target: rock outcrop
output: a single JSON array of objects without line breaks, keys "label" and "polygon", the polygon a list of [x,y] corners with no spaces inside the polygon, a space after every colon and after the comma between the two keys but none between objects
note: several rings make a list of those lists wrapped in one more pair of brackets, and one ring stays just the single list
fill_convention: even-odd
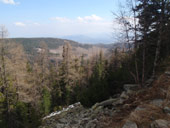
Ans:
[{"label": "rock outcrop", "polygon": [[[119,109],[117,109],[117,106],[121,105],[125,102],[124,101],[128,99],[128,96],[128,95],[133,93],[134,92],[138,89],[138,85],[129,84],[125,84],[127,85],[124,85],[124,91],[121,95],[118,95],[118,97],[109,99],[104,101],[100,103],[97,103],[89,109],[84,108],[80,103],[78,103],[71,105],[66,108],[63,108],[63,110],[51,113],[51,114],[43,118],[42,122],[43,122],[41,127],[39,128],[103,128],[106,122],[101,122],[103,121],[105,117],[112,117],[115,113],[119,112]],[[126,98],[122,96],[124,92],[126,96],[127,96]],[[108,106],[111,106],[111,108],[109,107],[108,109]]]},{"label": "rock outcrop", "polygon": [[101,106],[99,106],[95,109],[85,109],[80,103],[76,103],[76,104],[71,105],[66,108],[65,108],[61,111],[55,112],[51,114],[48,116],[44,117],[42,122],[43,122],[42,126],[39,128],[97,128],[95,127],[100,128],[100,127],[102,128],[100,123],[99,121],[102,117],[102,115],[107,115],[112,116],[112,114],[113,110],[111,109],[104,108]]}]

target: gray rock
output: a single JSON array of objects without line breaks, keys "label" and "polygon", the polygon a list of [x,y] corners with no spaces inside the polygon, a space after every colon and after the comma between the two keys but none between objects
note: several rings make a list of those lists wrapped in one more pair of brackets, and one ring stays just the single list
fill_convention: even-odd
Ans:
[{"label": "gray rock", "polygon": [[127,95],[130,95],[134,93],[135,92],[137,92],[132,90],[128,90],[126,91]]},{"label": "gray rock", "polygon": [[139,106],[135,108],[137,109],[133,110],[136,112],[141,111],[145,111],[143,110],[147,109],[141,106]]},{"label": "gray rock", "polygon": [[112,112],[108,109],[106,107],[103,112],[104,114],[110,116]]},{"label": "gray rock", "polygon": [[97,123],[98,123],[97,119],[95,119],[93,120],[88,122],[85,128],[96,128]]},{"label": "gray rock", "polygon": [[122,128],[138,128],[136,123],[131,121],[127,121]]},{"label": "gray rock", "polygon": [[146,87],[151,85],[154,80],[154,78],[152,77],[146,81],[145,84]]},{"label": "gray rock", "polygon": [[91,118],[85,118],[79,121],[80,126],[81,125],[84,125],[88,123],[90,119]]},{"label": "gray rock", "polygon": [[[51,126],[50,128],[65,128],[65,124],[62,124],[58,123],[56,124]],[[46,128],[48,128],[47,126]]]},{"label": "gray rock", "polygon": [[139,89],[139,85],[137,84],[125,84],[124,86],[124,90],[127,91],[131,90],[134,91],[138,90]]},{"label": "gray rock", "polygon": [[115,99],[109,99],[97,104],[96,106],[98,107],[99,106],[103,106],[104,107],[109,105],[113,105],[112,104],[117,102],[119,99],[117,98]]},{"label": "gray rock", "polygon": [[110,99],[109,99],[99,103],[97,103],[94,105],[93,105],[91,110],[96,111],[95,109],[99,108],[100,110],[104,107],[109,106],[114,106],[118,105],[123,104],[124,100],[125,99],[119,98],[113,98],[115,99],[112,98]]},{"label": "gray rock", "polygon": [[170,76],[170,71],[165,72],[166,75],[169,76]]},{"label": "gray rock", "polygon": [[95,110],[99,105],[99,103],[96,103],[96,104],[92,106],[92,110]]},{"label": "gray rock", "polygon": [[60,123],[67,123],[67,119],[63,118],[62,118],[58,120]]},{"label": "gray rock", "polygon": [[125,91],[124,90],[120,96],[120,98],[124,99],[128,99],[129,97]]},{"label": "gray rock", "polygon": [[93,113],[96,114],[100,113],[102,111],[103,107],[104,106],[100,106],[94,110]]},{"label": "gray rock", "polygon": [[155,99],[149,103],[158,107],[162,107],[162,104],[164,100],[162,99]]},{"label": "gray rock", "polygon": [[170,114],[170,108],[168,107],[164,107],[163,111],[167,114]]},{"label": "gray rock", "polygon": [[125,100],[121,98],[117,98],[117,100],[111,104],[114,106],[123,104],[123,103]]},{"label": "gray rock", "polygon": [[170,122],[166,120],[165,120],[160,119],[155,121],[151,124],[151,128],[170,128]]}]

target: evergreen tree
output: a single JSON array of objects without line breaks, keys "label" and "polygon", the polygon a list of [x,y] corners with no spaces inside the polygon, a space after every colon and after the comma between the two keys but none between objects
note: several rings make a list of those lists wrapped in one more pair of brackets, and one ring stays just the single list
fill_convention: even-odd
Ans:
[{"label": "evergreen tree", "polygon": [[44,87],[42,94],[43,95],[42,102],[42,108],[44,115],[45,115],[49,114],[51,107],[51,95],[49,90],[48,89]]},{"label": "evergreen tree", "polygon": [[[170,18],[169,12],[170,4],[168,0],[138,0],[138,4],[136,7],[136,11],[138,12],[138,16],[140,27],[140,35],[141,35],[139,39],[140,45],[138,56],[143,58],[143,60],[141,59],[143,64],[142,83],[144,83],[144,82],[149,75],[147,74],[152,74],[152,79],[155,75],[155,71],[158,64],[161,59],[161,54],[165,52],[160,50],[163,49],[160,47],[168,46],[167,44],[163,43],[163,39],[164,37],[163,33],[165,32],[166,28],[166,27],[169,23],[169,16]],[[140,52],[141,48],[143,52],[143,53]],[[147,53],[147,57],[146,55]]]},{"label": "evergreen tree", "polygon": [[77,79],[76,79],[79,74],[77,74],[79,73],[75,71],[78,70],[79,70],[79,61],[77,59],[73,59],[73,57],[71,51],[72,49],[70,44],[68,43],[66,43],[63,47],[63,53],[62,55],[63,59],[60,67],[59,76],[59,83],[58,83],[60,87],[61,91],[61,102],[63,102],[65,104],[69,104],[71,96],[70,98],[70,96],[72,92],[74,87],[75,87],[77,83]]}]

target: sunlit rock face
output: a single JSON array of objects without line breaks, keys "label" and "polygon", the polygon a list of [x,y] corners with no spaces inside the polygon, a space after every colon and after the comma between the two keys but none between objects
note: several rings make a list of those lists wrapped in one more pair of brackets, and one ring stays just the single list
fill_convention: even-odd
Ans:
[{"label": "sunlit rock face", "polygon": [[113,116],[112,115],[114,110],[113,109],[109,109],[102,106],[100,106],[94,109],[93,108],[89,109],[84,108],[80,103],[76,103],[76,104],[71,105],[66,108],[63,108],[63,110],[54,112],[47,116],[42,119],[42,126],[38,127],[41,128],[97,128],[101,128],[103,127],[100,120],[104,117],[103,115]]},{"label": "sunlit rock face", "polygon": [[96,119],[94,113],[93,115],[91,110],[89,110],[85,109],[80,103],[76,103],[76,104],[71,105],[66,108],[63,108],[63,110],[51,113],[51,114],[43,118],[43,126],[39,127],[42,128],[65,128],[70,127],[79,128],[83,127],[81,128],[87,127],[91,128],[96,127],[98,120]]},{"label": "sunlit rock face", "polygon": [[47,116],[42,119],[45,120],[51,118],[55,116],[59,116],[63,113],[66,113],[79,107],[82,107],[80,102],[79,102],[77,103],[76,103],[72,105],[70,105],[66,108],[64,108],[60,111],[58,111],[54,112]]}]

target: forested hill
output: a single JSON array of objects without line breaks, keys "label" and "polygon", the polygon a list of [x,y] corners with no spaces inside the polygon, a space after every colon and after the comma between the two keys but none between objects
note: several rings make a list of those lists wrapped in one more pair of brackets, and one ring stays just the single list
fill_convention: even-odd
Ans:
[{"label": "forested hill", "polygon": [[42,43],[45,43],[47,46],[49,50],[53,50],[49,53],[55,54],[53,53],[61,54],[62,48],[66,43],[68,43],[72,46],[74,53],[72,54],[84,55],[88,57],[92,55],[97,54],[101,49],[104,53],[108,54],[108,53],[110,54],[113,50],[117,48],[122,49],[127,49],[129,48],[129,44],[125,43],[117,43],[107,44],[103,43],[89,44],[83,44],[72,40],[56,38],[10,38],[10,42],[12,42],[20,44],[24,47],[24,51],[28,54],[35,54],[33,53],[37,52],[37,48],[40,48]]},{"label": "forested hill", "polygon": [[33,52],[31,51],[35,48],[38,48],[40,45],[40,43],[46,43],[49,49],[54,49],[58,48],[58,47],[63,45],[67,43],[69,43],[74,47],[79,47],[87,49],[92,47],[92,45],[88,44],[81,44],[77,42],[70,40],[65,39],[53,38],[11,38],[10,41],[12,42],[19,43],[23,45],[25,50],[28,52]]}]

